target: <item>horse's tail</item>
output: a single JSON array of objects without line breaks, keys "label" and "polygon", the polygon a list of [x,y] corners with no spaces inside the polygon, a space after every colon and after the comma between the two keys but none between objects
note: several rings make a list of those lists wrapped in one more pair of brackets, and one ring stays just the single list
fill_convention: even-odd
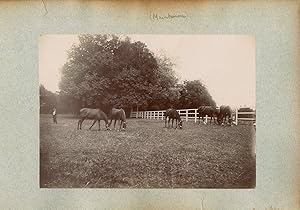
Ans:
[{"label": "horse's tail", "polygon": [[84,117],[84,115],[86,115],[85,111],[86,113],[86,108],[80,108],[82,109],[78,110],[78,112],[77,112],[79,117],[82,118],[80,117]]},{"label": "horse's tail", "polygon": [[121,108],[121,113],[122,111],[121,116],[121,120],[124,122],[126,122],[126,115],[125,111]]},{"label": "horse's tail", "polygon": [[168,111],[167,109],[164,113],[164,120],[166,120],[168,116],[167,111]]},{"label": "horse's tail", "polygon": [[105,112],[102,111],[104,120],[107,126],[109,123],[108,117]]},{"label": "horse's tail", "polygon": [[205,106],[201,106],[199,107],[198,108],[198,113],[202,113],[205,112],[206,108]]}]

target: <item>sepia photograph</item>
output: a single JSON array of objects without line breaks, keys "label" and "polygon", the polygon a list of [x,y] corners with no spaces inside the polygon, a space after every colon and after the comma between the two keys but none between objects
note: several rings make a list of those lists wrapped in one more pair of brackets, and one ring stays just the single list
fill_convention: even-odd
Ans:
[{"label": "sepia photograph", "polygon": [[256,45],[254,35],[221,35],[141,34],[42,34],[39,38],[39,67],[40,137],[39,141],[40,163],[39,174],[40,188],[175,188],[252,189],[256,187]]}]

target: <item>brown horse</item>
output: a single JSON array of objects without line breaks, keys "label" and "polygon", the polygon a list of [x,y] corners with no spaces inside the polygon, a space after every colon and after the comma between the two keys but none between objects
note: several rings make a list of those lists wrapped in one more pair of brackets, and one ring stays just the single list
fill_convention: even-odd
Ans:
[{"label": "brown horse", "polygon": [[111,121],[110,119],[109,128],[112,122],[112,120],[116,120],[114,122],[114,128],[115,130],[116,121],[119,120],[120,122],[120,126],[119,130],[121,130],[121,126],[123,131],[124,129],[125,131],[127,123],[126,122],[126,116],[125,112],[122,108],[120,109],[112,108],[110,116]]},{"label": "brown horse", "polygon": [[220,111],[218,116],[218,120],[219,124],[225,124],[226,122],[228,116],[228,123],[231,124],[232,122],[232,108],[231,110],[230,106],[220,106]]},{"label": "brown horse", "polygon": [[80,121],[79,119],[77,129],[81,129],[82,124],[85,119],[90,119],[95,120],[89,129],[91,129],[95,123],[97,121],[98,121],[99,129],[100,131],[100,120],[104,120],[106,124],[106,128],[108,129],[108,120],[107,116],[104,112],[99,109],[82,108],[80,111]]},{"label": "brown horse", "polygon": [[174,118],[176,121],[176,125],[175,130],[177,127],[177,122],[178,120],[178,125],[181,130],[182,128],[182,123],[183,121],[181,119],[179,114],[177,110],[173,109],[169,108],[171,109],[167,109],[165,113],[165,126],[166,128],[167,121],[167,117],[169,118],[168,121],[168,127],[169,129],[169,125],[171,118],[172,120],[172,129],[173,127]]},{"label": "brown horse", "polygon": [[208,117],[210,117],[210,125],[213,118],[215,124],[216,120],[215,122],[215,116],[219,115],[218,114],[218,110],[214,107],[210,106],[201,106],[198,108],[199,120],[199,125],[201,121],[201,117],[205,125],[206,123],[204,119],[204,118],[207,114]]}]

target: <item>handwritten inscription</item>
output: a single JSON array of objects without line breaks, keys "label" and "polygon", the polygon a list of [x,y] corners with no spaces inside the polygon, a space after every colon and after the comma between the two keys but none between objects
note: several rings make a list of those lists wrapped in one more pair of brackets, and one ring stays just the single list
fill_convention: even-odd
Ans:
[{"label": "handwritten inscription", "polygon": [[153,21],[160,20],[173,19],[177,18],[178,19],[184,19],[188,17],[186,13],[168,13],[163,15],[161,14],[154,13],[150,13],[150,19]]}]

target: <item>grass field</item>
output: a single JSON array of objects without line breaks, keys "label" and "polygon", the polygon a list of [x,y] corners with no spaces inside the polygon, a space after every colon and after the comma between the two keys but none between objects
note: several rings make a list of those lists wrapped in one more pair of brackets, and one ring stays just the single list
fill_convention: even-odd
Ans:
[{"label": "grass field", "polygon": [[255,170],[255,156],[253,150],[255,139],[255,131],[253,126],[245,125],[232,126],[204,125],[199,125],[193,122],[184,122],[182,130],[164,128],[164,122],[159,120],[133,119],[128,119],[127,131],[119,132],[115,130],[108,131],[104,129],[104,122],[101,120],[101,132],[96,122],[92,130],[87,130],[93,121],[85,120],[82,126],[82,130],[76,130],[78,119],[58,115],[58,124],[53,124],[51,115],[41,115],[40,120],[40,187],[63,188],[180,188],[251,188],[255,187],[256,168]]}]

